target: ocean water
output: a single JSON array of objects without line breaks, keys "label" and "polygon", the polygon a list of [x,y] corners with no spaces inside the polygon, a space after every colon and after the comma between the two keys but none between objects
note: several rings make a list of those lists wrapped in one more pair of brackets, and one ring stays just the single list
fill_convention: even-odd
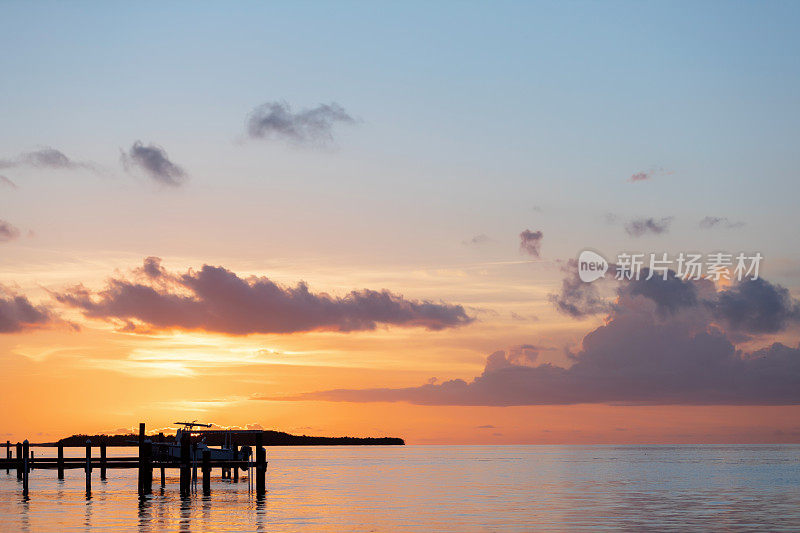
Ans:
[{"label": "ocean water", "polygon": [[[52,470],[32,471],[29,500],[25,500],[14,472],[0,471],[0,529],[11,531],[166,531],[584,531],[754,531],[800,531],[800,445],[683,445],[679,446],[417,446],[383,447],[277,447],[268,449],[267,495],[260,499],[248,491],[246,475],[238,484],[220,478],[217,469],[209,498],[199,492],[181,500],[176,471],[169,475],[162,490],[156,470],[152,496],[140,500],[136,495],[136,470],[108,470],[108,481],[101,481],[95,470],[91,498],[86,497],[83,471],[68,470],[62,482]],[[134,455],[131,449],[109,449],[109,455]],[[55,449],[35,449],[36,456],[54,456]],[[67,449],[66,456],[82,456],[83,449]]]}]

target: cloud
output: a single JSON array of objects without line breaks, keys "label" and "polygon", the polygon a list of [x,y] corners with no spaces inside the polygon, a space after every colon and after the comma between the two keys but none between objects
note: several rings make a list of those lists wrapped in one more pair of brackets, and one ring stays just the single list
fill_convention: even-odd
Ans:
[{"label": "cloud", "polygon": [[185,182],[187,175],[184,169],[172,162],[163,148],[154,144],[145,146],[140,141],[136,141],[127,153],[123,152],[121,156],[121,160],[126,170],[138,168],[155,181],[168,186],[176,187],[181,185]]},{"label": "cloud", "polygon": [[84,168],[93,169],[93,165],[86,162],[80,162],[72,160],[59,150],[49,147],[45,147],[29,152],[25,152],[16,157],[9,159],[0,159],[0,168],[13,168],[23,166],[30,166],[39,168],[60,169],[73,169]]},{"label": "cloud", "polygon": [[424,405],[472,405],[497,406],[596,403],[714,405],[800,405],[800,348],[774,343],[764,348],[747,352],[737,349],[726,332],[713,322],[714,314],[699,303],[689,307],[690,311],[666,315],[659,312],[656,303],[662,293],[652,292],[656,300],[640,294],[621,293],[604,324],[585,335],[579,352],[569,355],[574,364],[568,367],[536,362],[535,358],[520,356],[518,350],[498,351],[488,356],[483,372],[470,381],[458,379],[406,388],[337,389],[269,399],[363,402],[407,402]]},{"label": "cloud", "polygon": [[787,289],[779,285],[774,285],[761,278],[754,280],[747,280],[720,292],[715,299],[706,303],[712,310],[715,318],[724,320],[729,328],[745,333],[757,334],[778,332],[784,329],[791,323],[800,320],[800,302],[792,298]]},{"label": "cloud", "polygon": [[726,217],[705,216],[698,224],[698,227],[705,229],[713,228],[718,226],[730,229],[743,227],[745,223],[741,221],[731,221]]},{"label": "cloud", "polygon": [[250,138],[257,139],[270,139],[275,138],[300,144],[323,144],[333,139],[333,128],[336,123],[355,123],[354,119],[338,103],[321,104],[316,107],[294,113],[287,102],[268,102],[253,109],[247,118],[247,133]]},{"label": "cloud", "polygon": [[6,176],[0,175],[0,184],[4,185],[11,188],[16,189],[18,188],[15,182],[14,182]]},{"label": "cloud", "polygon": [[463,241],[462,240],[462,244],[466,246],[478,246],[486,244],[492,241],[492,240],[488,235],[484,234],[479,234],[474,236],[470,239]]},{"label": "cloud", "polygon": [[[613,279],[612,267],[603,279],[592,283],[584,283],[578,278],[575,260],[570,260],[565,269],[566,274],[560,292],[548,296],[560,312],[578,318],[611,312],[619,305],[618,301],[638,297],[646,298],[653,304],[655,313],[663,318],[672,316],[680,313],[708,323],[714,322],[723,325],[734,339],[742,339],[746,336],[780,332],[793,323],[800,323],[800,302],[793,298],[787,289],[761,278],[755,280],[747,279],[718,291],[710,280],[685,280],[677,277],[672,270],[667,271],[667,278],[663,280],[660,273],[648,279],[649,269],[643,268],[639,279],[622,282]],[[613,282],[618,284],[613,292],[614,300],[601,292],[601,287]]]},{"label": "cloud", "polygon": [[142,267],[134,272],[135,281],[112,277],[104,290],[94,293],[81,285],[54,295],[61,303],[81,310],[86,317],[112,322],[131,332],[144,332],[155,330],[197,330],[237,335],[260,333],[289,333],[313,331],[332,331],[343,332],[373,330],[379,325],[406,327],[421,327],[431,330],[438,330],[466,325],[473,321],[462,306],[408,299],[385,290],[379,291],[366,289],[353,291],[342,297],[312,292],[303,281],[292,287],[281,286],[265,277],[242,278],[225,268],[205,265],[198,271],[190,270],[184,273],[170,273],[162,267],[158,258],[147,258]]},{"label": "cloud", "polygon": [[20,235],[20,230],[8,222],[0,219],[0,242],[6,242],[17,239]]},{"label": "cloud", "polygon": [[664,217],[659,219],[649,218],[640,218],[634,219],[625,224],[625,229],[628,234],[633,237],[639,237],[649,233],[656,234],[661,234],[667,232],[673,220],[673,217]]},{"label": "cloud", "polygon": [[537,231],[533,232],[527,229],[520,233],[520,250],[525,253],[537,258],[540,257],[541,242],[543,238],[543,231]]},{"label": "cloud", "polygon": [[24,296],[16,294],[9,288],[0,285],[0,333],[16,333],[24,330],[35,329],[51,324],[55,319],[51,312],[45,306],[35,306]]},{"label": "cloud", "polygon": [[549,300],[554,304],[559,311],[575,318],[581,318],[592,315],[609,312],[610,308],[610,302],[600,295],[599,282],[589,283],[584,282],[578,277],[577,263],[576,259],[570,259],[562,270],[568,274],[563,278],[560,292],[548,296]]},{"label": "cloud", "polygon": [[632,183],[647,181],[659,175],[665,175],[673,173],[662,168],[656,168],[648,170],[636,172],[627,180]]}]

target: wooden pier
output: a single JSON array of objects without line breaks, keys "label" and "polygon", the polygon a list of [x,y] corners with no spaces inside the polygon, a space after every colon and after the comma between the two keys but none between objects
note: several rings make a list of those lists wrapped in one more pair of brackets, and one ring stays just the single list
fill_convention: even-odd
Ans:
[{"label": "wooden pier", "polygon": [[[138,469],[138,495],[143,496],[152,492],[153,470],[160,469],[160,483],[163,488],[166,480],[165,469],[180,469],[180,495],[185,496],[191,495],[193,483],[197,481],[198,466],[202,475],[202,490],[205,495],[211,494],[211,470],[220,467],[223,479],[231,479],[230,475],[233,471],[233,482],[239,482],[239,469],[254,470],[254,482],[248,475],[248,487],[253,485],[257,496],[266,494],[266,451],[263,447],[261,435],[256,436],[255,459],[212,460],[210,450],[204,450],[199,459],[194,459],[197,443],[192,440],[189,432],[184,432],[181,441],[181,459],[154,458],[152,442],[145,436],[145,423],[139,423],[138,456],[108,457],[106,444],[93,445],[88,439],[85,444],[85,455],[81,457],[64,457],[64,446],[57,444],[57,458],[34,457],[28,440],[14,445],[7,441],[5,445],[7,450],[5,459],[0,458],[0,469],[5,468],[7,475],[14,468],[18,479],[22,482],[23,497],[29,497],[29,474],[35,470],[56,470],[58,479],[63,479],[65,469],[83,469],[85,473],[87,496],[91,494],[92,472],[99,469],[99,478],[105,481],[108,469]],[[99,448],[99,457],[92,456],[93,448]],[[235,445],[234,457],[239,457],[239,446]]]}]

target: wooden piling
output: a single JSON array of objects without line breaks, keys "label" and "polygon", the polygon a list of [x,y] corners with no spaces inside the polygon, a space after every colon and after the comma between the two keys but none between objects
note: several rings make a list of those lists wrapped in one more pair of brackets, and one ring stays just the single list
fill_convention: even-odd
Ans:
[{"label": "wooden piling", "polygon": [[16,459],[17,459],[16,463],[17,479],[22,481],[23,475],[22,477],[23,461],[23,454],[22,443],[18,442],[16,444]]},{"label": "wooden piling", "polygon": [[263,437],[262,433],[260,431],[256,436],[256,495],[264,495],[266,491],[265,470],[266,472],[266,450],[262,447]]},{"label": "wooden piling", "polygon": [[64,479],[64,455],[63,444],[59,443],[57,447],[57,463],[58,479]]},{"label": "wooden piling", "polygon": [[198,478],[197,473],[197,441],[192,444],[192,450],[191,454],[192,460],[192,483],[196,483]]},{"label": "wooden piling", "polygon": [[210,493],[210,485],[211,471],[210,460],[211,454],[209,449],[205,449],[202,454],[202,458],[203,494],[208,496]]},{"label": "wooden piling", "polygon": [[103,442],[100,446],[100,480],[106,480],[107,460],[107,445]]},{"label": "wooden piling", "polygon": [[[233,458],[236,462],[239,458],[239,450],[238,443],[234,442],[232,443],[233,453]],[[232,467],[233,473],[233,482],[238,484],[239,472],[239,466]]]},{"label": "wooden piling", "polygon": [[7,466],[6,470],[6,474],[9,474],[10,470],[9,464],[11,463],[12,455],[11,451],[10,442],[8,439],[6,443],[7,450],[6,457],[8,461],[6,465]]},{"label": "wooden piling", "polygon": [[91,441],[87,438],[85,447],[86,455],[86,464],[85,468],[86,480],[86,492],[88,496],[91,492],[91,476],[92,468],[91,459],[92,455],[91,446]]},{"label": "wooden piling", "polygon": [[188,432],[183,432],[181,436],[181,455],[180,478],[180,492],[181,496],[188,496],[190,492],[191,470],[190,465],[191,453],[190,436]]},{"label": "wooden piling", "polygon": [[162,466],[160,468],[160,482],[162,489],[165,485],[165,468],[166,467]]},{"label": "wooden piling", "polygon": [[26,438],[22,445],[23,455],[23,496],[27,498],[29,493],[29,456],[30,450],[29,446],[29,442]]}]

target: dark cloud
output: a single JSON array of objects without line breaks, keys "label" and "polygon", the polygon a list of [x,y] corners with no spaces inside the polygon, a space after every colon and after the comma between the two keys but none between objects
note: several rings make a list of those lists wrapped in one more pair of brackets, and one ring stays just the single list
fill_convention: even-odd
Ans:
[{"label": "dark cloud", "polygon": [[20,230],[8,222],[0,219],[0,242],[6,242],[17,239],[20,235]]},{"label": "dark cloud", "polygon": [[61,169],[94,168],[90,163],[73,161],[62,152],[56,149],[49,147],[44,147],[37,150],[23,153],[14,158],[8,159],[0,159],[0,168],[12,168],[22,166],[31,166],[39,168]]},{"label": "dark cloud", "polygon": [[249,137],[257,139],[269,138],[276,138],[296,143],[324,143],[333,140],[333,126],[337,123],[355,123],[354,119],[338,103],[321,104],[316,107],[294,113],[287,102],[269,102],[256,107],[247,118],[247,133]]},{"label": "dark cloud", "polygon": [[659,219],[649,218],[640,218],[634,219],[625,224],[625,230],[630,236],[639,237],[649,233],[656,234],[666,233],[672,223],[673,217],[664,217]]},{"label": "dark cloud", "polygon": [[587,283],[582,281],[578,276],[577,263],[576,259],[570,259],[562,270],[567,273],[562,282],[561,289],[559,293],[549,295],[549,299],[559,311],[575,318],[581,318],[592,315],[604,313],[610,311],[610,302],[600,294],[600,282]]},{"label": "dark cloud", "polygon": [[458,379],[408,388],[336,389],[274,399],[346,401],[351,402],[400,401],[426,405],[474,405],[497,406],[594,403],[717,405],[800,405],[800,348],[775,343],[766,348],[749,352],[738,350],[723,330],[715,326],[709,313],[702,315],[702,306],[695,306],[698,313],[667,315],[659,313],[654,302],[640,296],[621,295],[605,323],[585,336],[580,351],[569,355],[574,364],[568,367],[536,362],[534,357],[520,356],[519,350],[495,352],[488,357],[483,372],[470,381]]},{"label": "dark cloud", "polygon": [[162,184],[175,187],[182,185],[187,178],[187,174],[182,168],[171,161],[163,148],[155,144],[143,145],[140,141],[136,141],[127,153],[123,152],[120,159],[127,171],[137,167],[152,179]]},{"label": "dark cloud", "polygon": [[541,242],[543,238],[543,231],[537,231],[533,232],[527,229],[519,234],[520,240],[520,250],[534,257],[540,257]]},{"label": "dark cloud", "polygon": [[784,329],[792,322],[800,320],[800,303],[791,297],[787,289],[779,285],[774,285],[761,278],[754,280],[746,280],[718,293],[715,299],[705,302],[713,311],[715,318],[724,320],[727,327],[745,333],[757,334],[778,332]]},{"label": "dark cloud", "polygon": [[[611,312],[618,304],[611,300],[639,297],[645,298],[653,304],[655,312],[662,317],[683,313],[704,321],[721,323],[733,339],[742,339],[748,336],[781,331],[793,323],[800,322],[800,302],[793,298],[787,289],[763,279],[747,279],[721,290],[716,290],[714,283],[708,280],[685,280],[677,277],[674,271],[668,270],[665,280],[659,272],[648,279],[649,270],[644,267],[639,278],[622,282],[613,279],[613,264],[603,279],[590,283],[582,282],[578,276],[575,261],[571,259],[563,269],[566,273],[560,292],[548,297],[562,313],[578,318]],[[605,284],[616,283],[616,288],[611,294],[601,293]]]},{"label": "dark cloud", "polygon": [[669,270],[665,279],[659,274],[655,274],[648,279],[650,269],[644,268],[640,278],[632,280],[620,287],[618,294],[641,295],[655,302],[657,311],[662,314],[673,314],[684,308],[698,305],[698,293],[697,284],[712,284],[708,281],[702,280],[697,282],[687,281],[677,277],[673,271]]},{"label": "dark cloud", "polygon": [[463,241],[462,240],[462,244],[466,246],[477,246],[481,245],[486,244],[492,241],[490,237],[485,234],[479,234],[474,236],[470,239]]},{"label": "dark cloud", "polygon": [[15,182],[14,182],[6,176],[0,175],[0,184],[4,185],[11,188],[16,189],[18,188]]},{"label": "dark cloud", "polygon": [[731,229],[744,227],[745,223],[741,221],[732,221],[725,217],[706,216],[698,223],[698,227],[705,229],[708,229],[716,227],[722,227]]},{"label": "dark cloud", "polygon": [[54,295],[58,301],[81,310],[86,317],[110,321],[129,331],[172,330],[199,330],[237,335],[260,333],[288,333],[320,330],[344,332],[375,329],[379,325],[415,327],[437,330],[465,325],[473,321],[462,306],[428,301],[410,300],[385,290],[379,291],[365,289],[351,292],[343,297],[311,292],[306,284],[301,282],[295,287],[282,287],[265,277],[242,278],[224,268],[205,265],[198,271],[190,270],[183,274],[167,272],[161,265],[159,259],[150,257],[135,273],[136,281],[112,277],[104,290],[94,293],[81,286]]},{"label": "dark cloud", "polygon": [[0,285],[0,333],[16,333],[25,330],[40,328],[53,322],[54,318],[51,312],[45,306],[35,306],[24,296],[16,294],[9,289]]}]

